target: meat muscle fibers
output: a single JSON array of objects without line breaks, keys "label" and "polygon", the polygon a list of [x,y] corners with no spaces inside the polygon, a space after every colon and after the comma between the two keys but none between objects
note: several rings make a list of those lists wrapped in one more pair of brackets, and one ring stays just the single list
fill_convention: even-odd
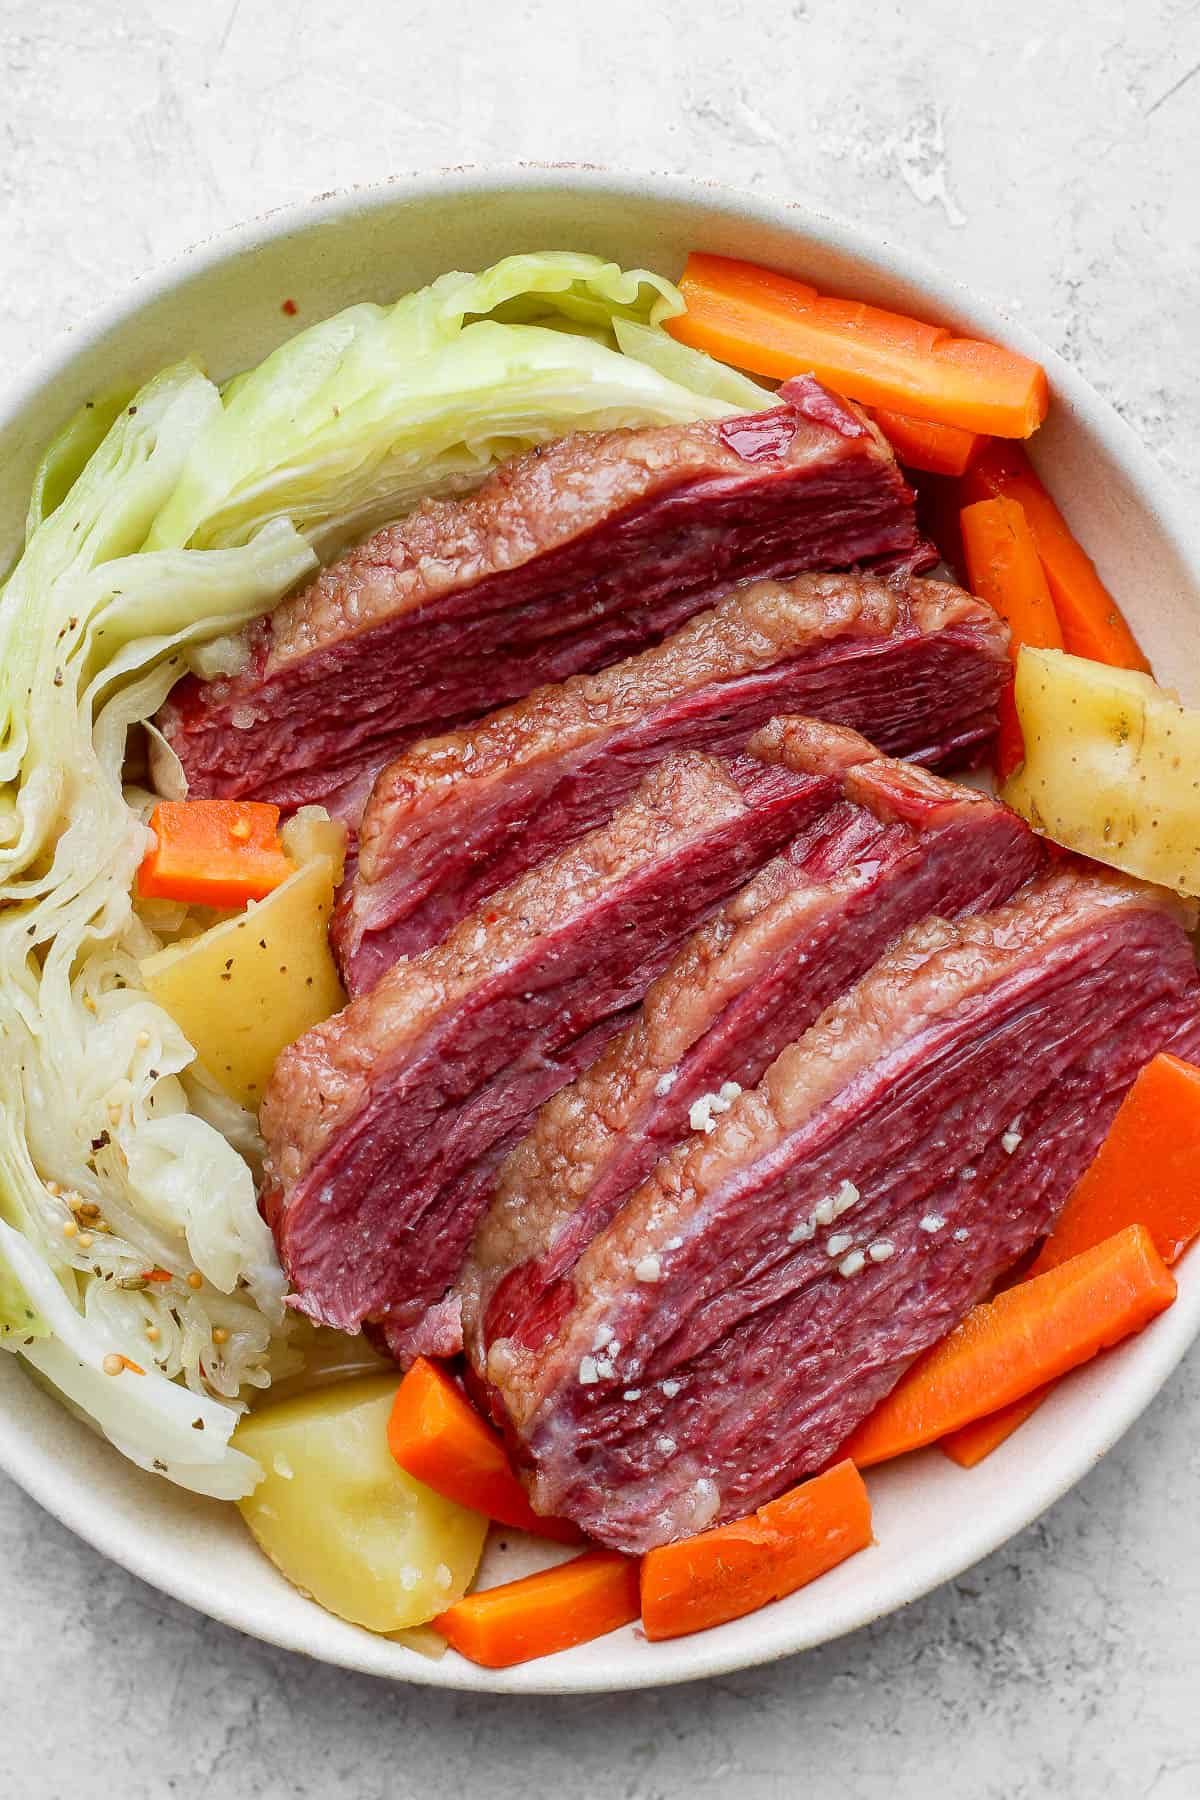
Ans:
[{"label": "meat muscle fibers", "polygon": [[693,751],[664,760],[611,820],[484,903],[435,948],[391,968],[371,992],[302,1037],[280,1056],[264,1099],[260,1122],[267,1147],[265,1207],[302,1311],[348,1331],[371,1322],[398,1355],[445,1350],[457,1343],[457,1300],[439,1306],[459,1270],[498,1162],[543,1100],[592,1060],[695,926],[800,830],[833,797],[833,779],[746,757],[723,761]]},{"label": "meat muscle fibers", "polygon": [[915,523],[913,500],[886,442],[860,411],[805,377],[786,383],[770,410],[720,422],[572,435],[504,464],[473,495],[430,502],[356,548],[244,635],[245,662],[239,673],[206,683],[189,676],[176,687],[158,722],[184,765],[193,795],[268,798],[286,807],[319,800],[355,820],[371,776],[406,743],[583,670],[600,668],[660,639],[736,581],[872,562],[909,568],[929,560]]},{"label": "meat muscle fibers", "polygon": [[982,794],[880,755],[857,734],[814,721],[783,718],[750,740],[750,750],[804,773],[831,775],[839,784],[838,801],[691,937],[650,989],[641,1008],[588,1069],[541,1108],[527,1137],[507,1156],[462,1278],[466,1342],[481,1373],[492,1341],[505,1336],[533,1351],[546,1342],[575,1299],[570,1274],[588,1244],[668,1150],[697,1129],[708,1135],[735,1098],[908,928],[933,912],[947,917],[992,908],[1009,897],[1040,866],[1041,843],[1012,811]]},{"label": "meat muscle fibers", "polygon": [[1163,892],[1081,867],[1037,879],[1003,908],[955,922],[931,919],[911,930],[705,1131],[670,1152],[582,1254],[573,1272],[573,1304],[536,1354],[507,1338],[492,1342],[484,1371],[516,1452],[531,1466],[534,1509],[572,1518],[602,1543],[637,1552],[745,1513],[836,1458],[842,1444],[918,1353],[944,1336],[1045,1231],[1098,1146],[1137,1070],[1160,1049],[1194,1058],[1200,1050],[1198,979],[1182,905]]},{"label": "meat muscle fibers", "polygon": [[362,819],[357,876],[339,911],[334,934],[350,991],[363,991],[397,955],[414,953],[437,941],[479,901],[609,815],[652,763],[673,747],[732,753],[766,720],[779,713],[804,712],[863,730],[882,750],[934,762],[992,737],[998,698],[1009,676],[1006,630],[991,609],[946,583],[834,574],[748,584],[690,621],[660,645],[596,674],[547,687],[459,731],[422,740],[379,774]]}]

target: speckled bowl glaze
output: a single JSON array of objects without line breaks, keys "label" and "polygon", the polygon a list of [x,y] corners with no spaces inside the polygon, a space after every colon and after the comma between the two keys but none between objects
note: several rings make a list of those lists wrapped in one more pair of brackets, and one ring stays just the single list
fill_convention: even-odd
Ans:
[{"label": "speckled bowl glaze", "polygon": [[[758,260],[838,291],[939,320],[971,335],[1001,340],[1044,362],[1055,401],[1035,451],[1070,519],[1124,605],[1161,678],[1200,700],[1200,666],[1194,652],[1200,596],[1200,536],[1129,429],[1077,374],[1026,330],[890,242],[803,207],[656,176],[624,176],[598,170],[530,167],[495,171],[459,170],[323,198],[234,230],[138,283],[126,298],[83,325],[31,370],[0,409],[0,569],[16,549],[34,463],[42,446],[88,393],[145,377],[183,352],[198,352],[218,378],[260,359],[291,330],[364,298],[385,300],[453,268],[479,268],[513,251],[570,246],[676,275],[692,246]],[[836,1637],[894,1610],[961,1572],[1029,1523],[1094,1465],[1147,1405],[1200,1330],[1200,1256],[1181,1265],[1179,1302],[1139,1338],[1072,1378],[1006,1446],[969,1474],[931,1451],[870,1473],[878,1543],[806,1590],[749,1618],[689,1639],[650,1645],[635,1628],[506,1672],[483,1671],[450,1652],[437,1662],[331,1617],[290,1587],[253,1545],[234,1508],[196,1499],[134,1468],[28,1379],[15,1357],[0,1355],[0,1466],[66,1525],[149,1583],[240,1630],[312,1657],[399,1680],[495,1692],[595,1692],[685,1681],[772,1660]],[[490,1579],[524,1570],[539,1553],[515,1542],[490,1552]],[[295,323],[280,310],[285,298],[297,303]]]}]

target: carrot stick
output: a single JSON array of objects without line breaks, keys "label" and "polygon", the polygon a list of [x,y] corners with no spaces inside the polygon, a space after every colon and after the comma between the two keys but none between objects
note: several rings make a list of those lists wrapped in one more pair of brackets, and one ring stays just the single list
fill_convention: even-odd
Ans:
[{"label": "carrot stick", "polygon": [[871,1509],[865,1486],[852,1462],[844,1461],[761,1508],[752,1516],[648,1552],[641,1563],[641,1608],[644,1631],[650,1640],[668,1639],[711,1627],[748,1614],[812,1581],[872,1542]]},{"label": "carrot stick", "polygon": [[165,898],[218,908],[238,908],[251,899],[262,899],[296,871],[284,852],[278,836],[279,808],[264,803],[207,799],[183,802],[159,802],[149,822],[156,841],[138,871],[138,890],[144,898]]},{"label": "carrot stick", "polygon": [[1019,445],[994,441],[984,447],[961,481],[962,504],[1002,496],[1021,503],[1044,566],[1067,652],[1109,665],[1151,672],[1149,664],[1112,597]]},{"label": "carrot stick", "polygon": [[388,1444],[394,1458],[405,1471],[437,1492],[502,1524],[570,1544],[581,1542],[581,1533],[570,1522],[536,1515],[510,1464],[501,1439],[475,1410],[449,1375],[423,1356],[415,1361],[397,1390],[388,1425]]},{"label": "carrot stick", "polygon": [[1174,1264],[1200,1232],[1200,1068],[1162,1052],[1144,1067],[1126,1095],[1095,1158],[1076,1185],[1030,1272],[1040,1275],[1135,1222],[1145,1226],[1165,1263]]},{"label": "carrot stick", "polygon": [[[959,518],[970,589],[991,604],[1010,627],[1009,653],[1014,665],[1022,643],[1039,648],[1062,648],[1062,638],[1044,571],[1021,506],[1011,499],[1000,497],[965,506]],[[1011,683],[1001,697],[996,755],[997,772],[1003,781],[1024,759],[1024,747]]]},{"label": "carrot stick", "polygon": [[[1145,1226],[1165,1264],[1174,1264],[1200,1232],[1200,1069],[1163,1052],[1147,1064],[1129,1090],[1095,1159],[1074,1189],[1029,1273],[1030,1279],[1046,1273],[1134,1223]],[[985,1417],[944,1439],[941,1448],[955,1461],[970,1468],[1006,1440],[1053,1391],[1053,1383],[996,1414]]]},{"label": "carrot stick", "polygon": [[949,1458],[963,1468],[973,1468],[1003,1443],[1035,1412],[1054,1390],[1057,1383],[1051,1381],[1007,1406],[963,1426],[940,1440],[939,1447]]},{"label": "carrot stick", "polygon": [[665,323],[674,337],[747,371],[778,378],[810,372],[835,389],[863,403],[893,410],[912,420],[923,420],[972,432],[1015,437],[1027,437],[1045,417],[1049,398],[1044,370],[1029,359],[989,343],[955,337],[945,329],[858,302],[821,296],[808,285],[742,261],[692,252],[679,284],[688,310]]},{"label": "carrot stick", "polygon": [[959,1327],[921,1358],[843,1446],[843,1453],[863,1467],[924,1446],[976,1419],[1006,1407],[1141,1328],[1175,1300],[1176,1285],[1144,1227],[1134,1225],[1043,1275],[1006,1290],[989,1303],[975,1307]]},{"label": "carrot stick", "polygon": [[466,1597],[433,1620],[433,1625],[461,1655],[488,1668],[504,1667],[554,1653],[611,1632],[639,1617],[638,1562],[613,1551],[590,1551],[558,1566]]},{"label": "carrot stick", "polygon": [[878,408],[869,409],[873,419],[888,440],[899,462],[907,468],[925,472],[962,477],[985,440],[980,435],[955,426],[914,419],[888,409]]}]

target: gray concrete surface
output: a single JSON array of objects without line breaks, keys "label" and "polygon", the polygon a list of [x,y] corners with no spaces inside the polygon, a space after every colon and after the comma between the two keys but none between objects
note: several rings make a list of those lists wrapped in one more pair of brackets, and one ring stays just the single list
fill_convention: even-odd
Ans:
[{"label": "gray concrete surface", "polygon": [[[462,0],[451,6],[144,0],[0,0],[0,370],[3,374],[147,265],[258,209],[390,172],[470,160],[578,159],[690,173],[811,200],[890,230],[1019,312],[1118,405],[1188,492],[1200,501],[1200,263],[1200,9],[1194,0],[1041,1],[863,0],[614,0],[584,9],[572,0]],[[1121,1447],[1053,1513],[956,1585],[858,1636],[781,1666],[687,1689],[587,1701],[491,1702],[387,1687],[256,1645],[160,1597],[71,1538],[0,1477],[0,1795],[16,1800],[330,1796],[582,1796],[584,1800],[815,1796],[915,1800],[945,1792],[980,1800],[1200,1795],[1200,1358],[1193,1358]]]}]

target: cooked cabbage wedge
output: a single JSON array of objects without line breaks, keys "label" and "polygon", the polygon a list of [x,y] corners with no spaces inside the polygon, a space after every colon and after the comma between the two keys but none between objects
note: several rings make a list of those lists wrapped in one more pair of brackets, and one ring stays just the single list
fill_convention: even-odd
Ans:
[{"label": "cooked cabbage wedge", "polygon": [[1200,711],[1186,708],[1144,673],[1109,667],[1059,651],[1022,648],[1016,670],[1015,699],[1025,744],[1025,763],[1003,788],[1003,798],[1038,831],[1061,844],[1124,871],[1188,895],[1200,895]]},{"label": "cooked cabbage wedge", "polygon": [[264,1469],[264,1480],[239,1507],[258,1543],[289,1581],[337,1616],[386,1634],[423,1624],[464,1595],[478,1567],[488,1527],[487,1519],[433,1492],[400,1469],[387,1448],[387,1423],[399,1379],[393,1374],[341,1383],[254,1411],[237,1428],[233,1443]]},{"label": "cooked cabbage wedge", "polygon": [[[230,1498],[251,1488],[258,1470],[227,1446],[245,1386],[266,1384],[287,1359],[282,1279],[270,1234],[258,1214],[248,1151],[255,1134],[243,1110],[196,1084],[192,1047],[140,983],[138,963],[159,941],[132,905],[133,877],[146,848],[145,797],[126,793],[121,778],[129,726],[157,710],[193,646],[255,617],[316,565],[313,551],[284,520],[232,551],[137,553],[152,519],[177,483],[189,445],[220,403],[214,386],[186,362],[156,378],[121,412],[56,505],[53,498],[88,434],[61,445],[41,490],[44,511],[0,597],[0,1343],[18,1350],[138,1463],[200,1491]],[[105,1359],[117,1355],[145,1370],[106,1376]]]},{"label": "cooked cabbage wedge", "polygon": [[[703,355],[674,346],[658,322],[684,309],[674,285],[644,270],[626,271],[595,256],[549,252],[511,256],[481,274],[450,273],[390,306],[359,304],[292,337],[254,370],[227,384],[219,410],[198,437],[176,488],[148,532],[147,547],[239,545],[267,521],[285,516],[327,555],[432,493],[462,490],[480,482],[497,460],[572,430],[687,421],[750,409],[762,402],[763,390]],[[620,338],[623,324],[642,328]]]}]

